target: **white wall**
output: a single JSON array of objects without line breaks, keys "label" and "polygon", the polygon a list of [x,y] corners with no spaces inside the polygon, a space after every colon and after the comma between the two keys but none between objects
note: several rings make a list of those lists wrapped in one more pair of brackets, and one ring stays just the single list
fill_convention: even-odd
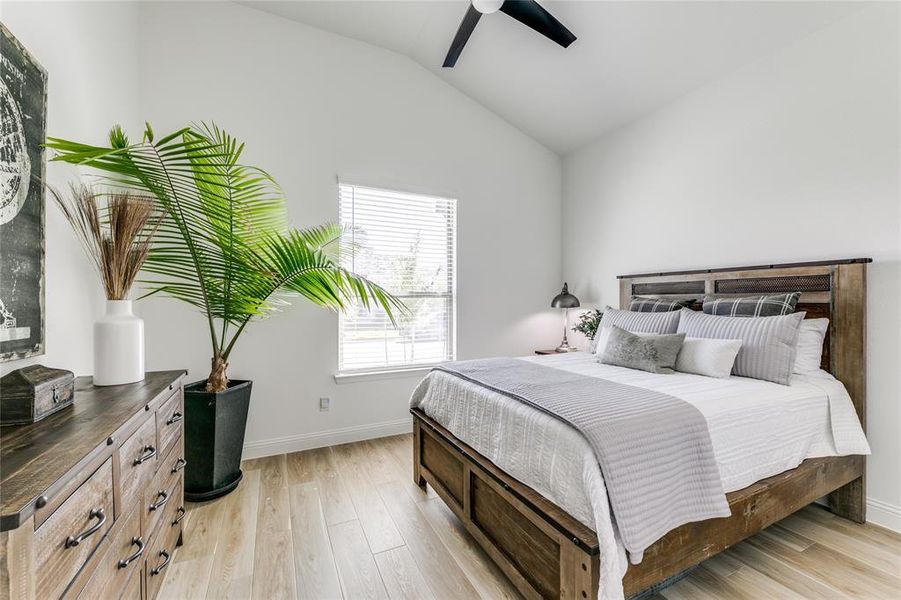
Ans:
[{"label": "white wall", "polygon": [[[871,517],[901,527],[901,505],[899,376],[901,320],[901,201],[899,195],[898,5],[887,4],[867,9],[739,71],[564,158],[561,241],[560,162],[557,157],[405,57],[232,4],[36,3],[3,1],[0,18],[49,71],[49,134],[100,143],[111,124],[123,123],[137,136],[145,118],[161,132],[193,120],[214,120],[248,142],[247,159],[270,170],[287,190],[292,221],[300,226],[337,218],[336,173],[356,182],[449,195],[459,199],[459,357],[523,353],[558,341],[558,316],[544,309],[561,280],[561,245],[565,275],[584,302],[617,303],[616,273],[872,255],[869,295],[869,436],[874,450],[868,481]],[[255,390],[248,432],[253,455],[400,430],[408,425],[406,401],[416,377],[337,385],[331,380],[337,364],[336,317],[300,302],[280,316],[252,327],[233,357],[231,375],[255,379]],[[47,204],[47,355],[0,365],[0,373],[35,362],[91,373],[91,323],[103,308],[100,287],[58,210]],[[209,353],[202,318],[171,300],[151,300],[138,305],[147,320],[148,368],[189,368],[194,378],[204,377]],[[51,163],[48,180],[59,187],[75,177],[75,170]],[[331,396],[332,411],[319,413],[318,397]]]},{"label": "white wall", "polygon": [[[337,174],[357,183],[442,194],[458,199],[458,357],[525,354],[558,342],[560,317],[546,308],[560,285],[560,158],[403,56],[235,4],[147,3],[140,8],[140,113],[160,133],[196,120],[213,120],[247,143],[245,159],[268,170],[282,185],[289,200],[291,221],[298,227],[337,219]],[[252,325],[232,356],[230,376],[255,380],[247,437],[249,456],[410,428],[407,400],[420,376],[338,385],[331,379],[337,368],[337,316],[299,301],[274,319]],[[162,299],[140,303],[147,325],[148,368],[190,368],[192,379],[202,379],[208,373],[210,350],[203,318],[173,301]],[[331,412],[317,410],[320,396],[332,397]]]},{"label": "white wall", "polygon": [[901,199],[899,187],[899,5],[883,4],[860,12],[690,94],[679,101],[564,157],[564,274],[577,293],[602,305],[618,305],[617,274],[652,271],[872,256],[868,293],[868,431],[873,450],[868,477],[871,518],[901,529],[901,385],[899,340],[901,336]]},{"label": "white wall", "polygon": [[[19,2],[4,0],[0,5],[0,19],[48,72],[48,135],[96,143],[103,142],[110,126],[116,122],[133,127],[137,122],[137,48],[133,41],[137,34],[137,6],[126,3]],[[0,364],[0,374],[34,363],[71,370],[78,374],[90,374],[92,370],[92,322],[103,312],[103,295],[101,287],[70,228],[48,194],[46,208],[46,355]],[[48,162],[48,183],[65,191],[69,182],[78,178],[74,167]]]}]

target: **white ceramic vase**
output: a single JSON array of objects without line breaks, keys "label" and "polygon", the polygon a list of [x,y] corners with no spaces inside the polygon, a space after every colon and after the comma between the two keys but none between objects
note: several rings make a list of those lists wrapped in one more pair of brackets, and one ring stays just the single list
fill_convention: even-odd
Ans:
[{"label": "white ceramic vase", "polygon": [[94,385],[105,386],[133,383],[144,379],[144,325],[142,319],[132,313],[132,300],[106,300],[106,314],[94,323]]}]

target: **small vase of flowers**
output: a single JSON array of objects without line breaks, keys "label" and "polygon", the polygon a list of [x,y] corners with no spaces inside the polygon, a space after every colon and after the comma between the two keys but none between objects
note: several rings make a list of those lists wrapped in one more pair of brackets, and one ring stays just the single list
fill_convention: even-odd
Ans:
[{"label": "small vase of flowers", "polygon": [[579,322],[572,329],[572,331],[585,335],[588,339],[593,340],[599,326],[603,313],[597,309],[593,309],[583,313],[579,317]]}]

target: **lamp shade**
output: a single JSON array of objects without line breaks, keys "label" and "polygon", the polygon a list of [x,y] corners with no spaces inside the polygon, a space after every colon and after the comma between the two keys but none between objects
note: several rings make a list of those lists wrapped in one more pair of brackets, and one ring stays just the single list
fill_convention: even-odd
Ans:
[{"label": "lamp shade", "polygon": [[551,304],[551,308],[562,308],[566,309],[579,307],[580,303],[577,297],[569,293],[568,288],[568,284],[564,283],[561,293],[554,297]]}]

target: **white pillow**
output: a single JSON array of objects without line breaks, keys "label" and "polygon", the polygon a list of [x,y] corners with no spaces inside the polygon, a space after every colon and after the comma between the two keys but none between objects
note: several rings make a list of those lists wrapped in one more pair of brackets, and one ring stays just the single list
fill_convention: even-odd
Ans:
[{"label": "white pillow", "polygon": [[594,352],[598,357],[602,356],[606,348],[609,339],[610,327],[599,326],[593,341],[594,343]]},{"label": "white pillow", "polygon": [[820,371],[825,335],[830,321],[826,317],[816,319],[805,319],[801,322],[797,346],[797,351],[793,369],[793,373],[805,374],[816,373]]},{"label": "white pillow", "polygon": [[686,337],[676,360],[675,370],[680,372],[691,373],[717,378],[729,378],[737,355],[742,345],[742,339],[715,339]]}]

